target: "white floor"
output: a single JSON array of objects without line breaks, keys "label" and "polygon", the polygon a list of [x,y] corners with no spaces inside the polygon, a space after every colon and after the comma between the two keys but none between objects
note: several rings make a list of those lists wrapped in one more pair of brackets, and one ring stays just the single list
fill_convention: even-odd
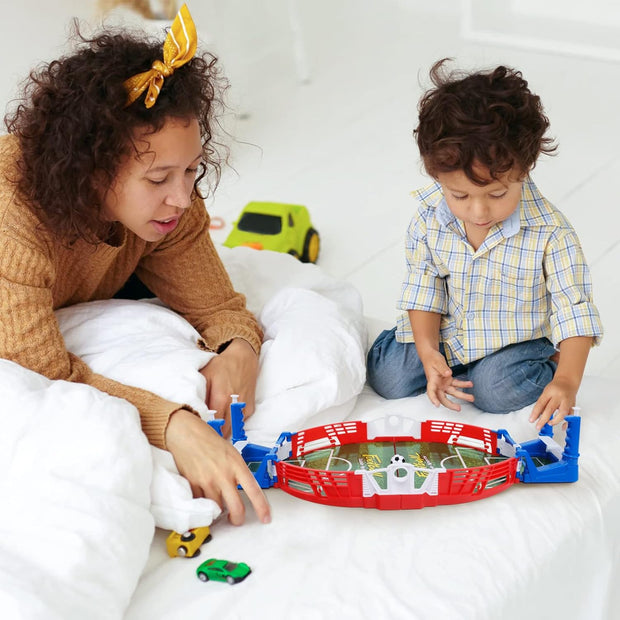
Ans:
[{"label": "white floor", "polygon": [[[519,68],[543,101],[560,148],[556,157],[541,160],[533,175],[542,191],[568,215],[577,230],[592,270],[596,300],[606,328],[605,342],[591,353],[586,374],[611,377],[620,374],[620,333],[614,308],[620,297],[620,215],[617,208],[620,161],[617,145],[620,134],[620,56],[620,11],[607,0],[593,0],[585,10],[583,2],[550,0],[542,7],[532,0],[515,0],[510,4],[487,0],[422,2],[415,0],[265,0],[188,0],[202,40],[219,55],[232,84],[230,92],[231,112],[225,119],[232,162],[208,208],[226,221],[226,229],[214,232],[215,241],[222,241],[242,206],[253,198],[307,204],[323,244],[318,264],[329,273],[354,283],[362,294],[366,315],[393,323],[403,264],[403,237],[414,207],[408,192],[425,183],[412,137],[418,97],[427,84],[428,67],[438,58],[453,57],[457,66],[467,69],[506,64]],[[95,0],[23,0],[5,7],[0,48],[3,59],[13,59],[10,68],[4,61],[0,82],[0,100],[3,105],[12,98],[16,82],[35,63],[52,58],[64,49],[71,15],[94,22]],[[31,32],[29,43],[24,43],[24,30]]]}]

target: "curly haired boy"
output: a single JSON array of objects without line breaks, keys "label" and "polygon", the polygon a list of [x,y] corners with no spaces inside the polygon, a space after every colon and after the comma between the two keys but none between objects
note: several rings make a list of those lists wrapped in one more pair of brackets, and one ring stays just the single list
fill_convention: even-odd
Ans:
[{"label": "curly haired boy", "polygon": [[405,311],[394,328],[381,333],[368,353],[368,383],[385,398],[400,398],[426,392],[432,403],[457,411],[461,408],[452,398],[468,401],[487,412],[504,413],[534,404],[529,420],[538,426],[560,422],[573,408],[591,346],[599,341],[603,331],[598,312],[593,302],[589,271],[575,231],[565,217],[544,198],[529,175],[540,154],[554,153],[553,139],[545,136],[549,125],[539,97],[531,92],[520,72],[503,66],[469,74],[447,71],[445,59],[434,64],[430,74],[434,87],[423,95],[419,104],[419,124],[414,133],[426,172],[434,179],[432,184],[414,193],[420,205],[410,224],[406,242],[407,271],[398,307]]}]

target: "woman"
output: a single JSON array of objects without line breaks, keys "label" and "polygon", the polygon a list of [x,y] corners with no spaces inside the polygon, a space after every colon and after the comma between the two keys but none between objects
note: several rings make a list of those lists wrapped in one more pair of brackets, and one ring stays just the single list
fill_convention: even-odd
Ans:
[{"label": "woman", "polygon": [[197,328],[209,350],[219,353],[201,371],[207,381],[207,406],[223,418],[233,392],[247,403],[246,414],[252,414],[262,332],[254,317],[246,310],[243,296],[235,292],[208,235],[209,219],[197,184],[210,172],[218,179],[220,160],[211,138],[219,84],[215,57],[196,55],[196,33],[188,8],[182,6],[163,46],[133,35],[104,33],[88,41],[75,53],[32,72],[19,105],[4,119],[10,135],[0,138],[0,303],[3,319],[0,329],[0,356],[52,378],[85,383],[135,404],[140,413],[142,428],[152,445],[171,451],[180,472],[190,481],[194,495],[211,498],[228,510],[231,523],[242,524],[245,510],[236,485],[242,485],[262,522],[270,521],[269,504],[237,451],[189,407],[94,374],[83,361],[67,351],[54,314],[56,309],[87,301],[112,298],[134,273],[152,292]]}]

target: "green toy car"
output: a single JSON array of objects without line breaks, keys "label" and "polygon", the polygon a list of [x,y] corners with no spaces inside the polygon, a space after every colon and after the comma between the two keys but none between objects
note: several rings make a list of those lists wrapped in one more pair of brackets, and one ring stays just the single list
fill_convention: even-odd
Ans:
[{"label": "green toy car", "polygon": [[303,262],[315,263],[318,257],[320,246],[320,240],[318,232],[313,228],[307,208],[301,205],[265,202],[250,202],[243,209],[239,217],[233,224],[233,229],[223,244],[228,247],[246,246],[291,254]]},{"label": "green toy car", "polygon": [[204,582],[208,581],[212,579],[218,581],[225,581],[231,585],[244,580],[251,572],[250,567],[244,563],[236,563],[221,559],[212,558],[204,562],[196,569],[196,573],[199,579]]}]

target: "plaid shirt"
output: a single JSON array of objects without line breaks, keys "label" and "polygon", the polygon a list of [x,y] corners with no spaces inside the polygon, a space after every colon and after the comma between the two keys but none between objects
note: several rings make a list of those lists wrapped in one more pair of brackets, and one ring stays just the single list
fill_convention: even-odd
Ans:
[{"label": "plaid shirt", "polygon": [[[439,184],[435,183],[414,193],[421,204],[409,227],[406,242],[407,271],[398,305],[401,310],[419,310],[441,314],[440,340],[444,344],[448,365],[469,363],[511,344],[546,337],[556,345],[564,339],[575,336],[593,336],[598,344],[603,331],[598,312],[592,301],[590,274],[577,236],[567,219],[542,196],[530,178],[524,181],[520,205],[507,220],[493,226],[477,251],[468,243],[463,224],[449,210]],[[398,342],[413,342],[413,335],[407,313],[398,318],[396,336]]]}]

